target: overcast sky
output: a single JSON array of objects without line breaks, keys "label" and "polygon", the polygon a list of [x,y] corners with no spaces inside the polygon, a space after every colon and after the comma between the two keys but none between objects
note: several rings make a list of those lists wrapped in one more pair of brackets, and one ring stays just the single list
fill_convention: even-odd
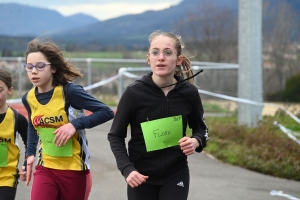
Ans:
[{"label": "overcast sky", "polygon": [[128,14],[136,14],[141,13],[148,10],[161,10],[169,7],[172,5],[176,5],[183,0],[0,0],[0,3],[17,3],[30,6],[37,7],[45,8],[55,10],[65,16],[80,13],[88,14],[100,20],[105,20],[117,17]]}]

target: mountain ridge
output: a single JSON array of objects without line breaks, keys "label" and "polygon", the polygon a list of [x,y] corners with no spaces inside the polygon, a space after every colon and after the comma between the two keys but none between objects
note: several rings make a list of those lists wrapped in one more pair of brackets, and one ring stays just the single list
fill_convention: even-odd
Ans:
[{"label": "mountain ridge", "polygon": [[[55,41],[59,42],[64,45],[73,44],[79,45],[83,48],[93,50],[100,50],[104,48],[114,48],[121,46],[138,49],[147,47],[148,41],[148,35],[155,30],[160,29],[166,31],[177,31],[176,23],[187,16],[191,13],[199,13],[200,6],[206,3],[210,3],[220,7],[225,8],[237,15],[238,11],[238,0],[182,0],[181,2],[168,8],[157,11],[150,10],[139,14],[130,14],[102,21],[85,14],[76,14],[72,16],[65,17],[56,11],[48,9],[40,8],[12,3],[8,4],[0,3],[0,49],[7,47],[14,49],[19,49],[24,47],[18,47],[12,38],[20,42],[24,38],[23,43],[30,38],[39,37],[48,37]],[[300,0],[285,0],[298,14],[300,13]],[[284,0],[269,0],[272,5],[278,5]]]},{"label": "mountain ridge", "polygon": [[[49,9],[35,7],[14,3],[0,3],[0,35],[13,36],[33,36],[35,37],[43,35],[47,35],[62,31],[63,30],[67,30],[84,26],[92,22],[95,23],[96,19],[93,21],[91,16],[80,14],[75,15],[67,17],[62,16],[61,14],[56,11]],[[85,19],[85,22],[82,22],[82,19]],[[80,19],[77,17],[80,16]]]}]

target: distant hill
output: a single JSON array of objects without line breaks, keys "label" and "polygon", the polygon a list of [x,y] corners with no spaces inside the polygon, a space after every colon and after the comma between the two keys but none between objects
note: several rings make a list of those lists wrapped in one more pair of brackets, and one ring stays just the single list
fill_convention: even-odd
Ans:
[{"label": "distant hill", "polygon": [[[76,38],[81,38],[79,42],[93,45],[97,44],[101,46],[116,46],[116,45],[129,47],[143,47],[148,44],[147,39],[149,34],[155,30],[160,29],[169,31],[170,30],[176,30],[175,24],[179,20],[187,16],[191,12],[197,12],[197,10],[205,0],[183,0],[181,3],[166,9],[158,11],[147,11],[143,13],[134,15],[127,15],[89,25],[83,28],[74,29],[71,31],[67,31],[51,35],[52,37],[58,40],[66,41],[70,42],[76,40]],[[238,9],[238,0],[210,0],[210,3],[214,3],[222,7],[226,7],[236,13]]]},{"label": "distant hill", "polygon": [[99,22],[100,22],[99,20],[91,16],[85,14],[79,13],[81,14],[76,14],[66,17],[68,19],[76,23],[76,26],[80,27],[92,24]]},{"label": "distant hill", "polygon": [[[18,37],[18,41],[22,41],[22,45],[28,38],[42,36],[49,37],[63,45],[74,44],[81,46],[86,49],[93,50],[97,50],[105,48],[115,48],[119,46],[123,46],[131,48],[146,48],[148,43],[147,39],[149,34],[153,31],[159,29],[169,31],[176,30],[175,24],[180,20],[192,13],[198,13],[201,5],[206,2],[211,3],[222,8],[226,8],[237,15],[238,11],[238,0],[182,0],[179,4],[163,10],[157,11],[147,11],[140,14],[130,15],[126,15],[112,19],[100,21],[90,16],[82,14],[78,14],[73,16],[65,17],[55,11],[46,9],[38,8],[17,4],[0,4],[0,52],[2,48],[3,42],[12,49],[15,49],[17,44],[10,40],[9,45],[6,41],[6,37]],[[280,2],[286,1],[297,13],[300,13],[300,0],[262,0],[269,1],[273,6],[278,6]],[[27,37],[22,40],[23,36]]]},{"label": "distant hill", "polygon": [[[105,38],[107,42],[123,40],[125,38],[130,41],[139,39],[144,40],[146,36],[152,31],[156,29],[170,29],[175,28],[171,25],[177,20],[183,17],[191,10],[195,10],[197,4],[200,4],[203,0],[183,0],[180,4],[161,11],[148,11],[141,14],[132,15],[128,15],[108,20],[102,22],[96,19],[86,15],[80,14],[68,17],[65,17],[53,10],[51,10],[12,3],[0,3],[0,35],[11,36],[50,36],[54,38],[71,41],[80,39],[82,42],[87,41],[93,41]],[[210,0],[214,1],[221,6],[237,7],[237,0]]]},{"label": "distant hill", "polygon": [[56,11],[51,10],[12,3],[2,3],[0,6],[0,35],[13,36],[40,36],[52,34],[56,32],[60,32],[66,30],[82,27],[86,25],[94,23],[100,21],[95,18],[86,15],[80,14],[68,17],[64,17]]}]

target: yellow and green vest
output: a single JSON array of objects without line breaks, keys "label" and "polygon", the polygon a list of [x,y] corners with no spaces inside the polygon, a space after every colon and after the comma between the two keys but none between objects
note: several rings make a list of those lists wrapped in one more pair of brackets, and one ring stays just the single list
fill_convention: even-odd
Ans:
[{"label": "yellow and green vest", "polygon": [[15,124],[16,124],[16,119],[14,111],[9,107],[8,108],[6,114],[3,120],[0,124],[0,144],[2,149],[0,154],[1,158],[0,175],[0,186],[17,187],[19,175],[19,163],[20,151],[18,145],[18,132],[17,132]]},{"label": "yellow and green vest", "polygon": [[[28,92],[27,99],[28,104],[31,110],[31,116],[30,116],[32,124],[36,130],[40,128],[48,128],[46,127],[57,128],[68,123],[74,119],[85,116],[83,110],[77,110],[70,106],[66,109],[65,95],[63,86],[56,86],[53,93],[52,97],[49,102],[45,105],[40,104],[37,99],[35,95],[35,86]],[[90,168],[89,159],[89,154],[87,144],[87,140],[85,130],[77,130],[76,132],[70,140],[72,140],[73,150],[73,155],[69,157],[60,157],[50,156],[44,153],[43,152],[43,143],[40,139],[40,145],[37,164],[48,168],[62,170],[78,170],[76,171],[86,170]],[[40,133],[37,130],[37,134]]]}]

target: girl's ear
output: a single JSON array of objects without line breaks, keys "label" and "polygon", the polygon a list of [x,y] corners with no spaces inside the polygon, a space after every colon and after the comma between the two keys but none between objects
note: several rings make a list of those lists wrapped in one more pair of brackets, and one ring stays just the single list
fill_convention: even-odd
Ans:
[{"label": "girl's ear", "polygon": [[8,89],[8,94],[12,94],[13,88],[14,87],[12,87]]},{"label": "girl's ear", "polygon": [[177,59],[176,65],[179,65],[180,66],[183,61],[184,58],[183,55],[179,55]]},{"label": "girl's ear", "polygon": [[148,52],[146,56],[147,64],[150,65],[150,61],[149,54]]},{"label": "girl's ear", "polygon": [[56,72],[56,68],[51,68],[52,73],[54,74]]}]

